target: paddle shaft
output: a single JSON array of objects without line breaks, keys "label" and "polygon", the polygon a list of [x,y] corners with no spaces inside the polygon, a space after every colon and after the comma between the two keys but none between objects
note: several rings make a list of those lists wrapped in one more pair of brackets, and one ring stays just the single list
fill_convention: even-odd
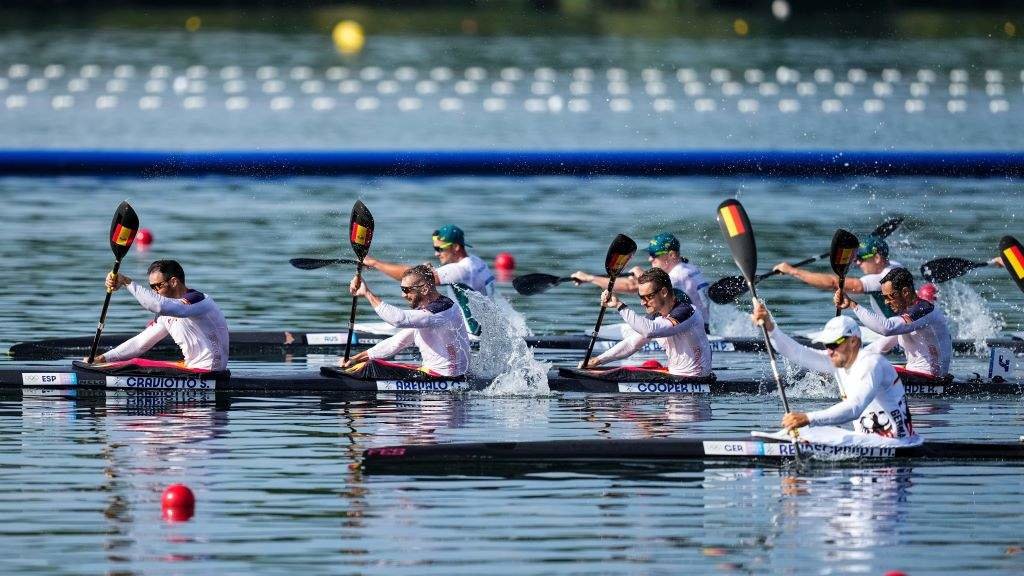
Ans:
[{"label": "paddle shaft", "polygon": [[[105,324],[105,320],[113,292],[114,291],[108,288],[103,304],[96,332],[88,359],[90,364],[94,361],[103,329]],[[111,272],[116,277],[121,263],[121,259],[116,259]]]},{"label": "paddle shaft", "polygon": [[[352,297],[348,333],[346,339],[346,343],[344,355],[344,363],[349,360],[356,316],[358,297],[354,296]],[[363,267],[363,262],[361,258],[357,264],[356,273],[356,277],[361,283],[361,274]]]},{"label": "paddle shaft", "polygon": [[[606,310],[603,302],[602,302],[598,317],[593,331],[591,337],[582,366],[585,369],[591,358],[596,341],[598,337],[599,331],[603,321]],[[609,276],[608,291],[611,295],[616,278],[616,276]]]},{"label": "paddle shaft", "polygon": [[[838,289],[841,294],[845,293],[844,292],[845,275],[838,275]],[[841,315],[842,309],[837,305],[835,316],[837,317]]]},{"label": "paddle shaft", "polygon": [[[783,386],[774,349],[771,343],[768,331],[764,322],[760,324],[773,375],[786,413],[790,412],[788,400],[785,390]],[[750,286],[752,298],[752,302],[756,305],[758,300],[756,290],[752,284]]]}]

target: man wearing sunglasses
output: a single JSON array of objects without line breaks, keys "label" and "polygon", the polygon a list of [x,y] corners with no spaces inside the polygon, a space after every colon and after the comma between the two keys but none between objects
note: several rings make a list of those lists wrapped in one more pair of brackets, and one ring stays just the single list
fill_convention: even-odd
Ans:
[{"label": "man wearing sunglasses", "polygon": [[[141,306],[157,315],[154,321],[141,333],[95,359],[99,363],[125,361],[138,358],[170,334],[184,355],[184,368],[200,371],[222,371],[227,369],[229,344],[229,331],[224,315],[212,298],[205,294],[187,287],[185,283],[185,272],[176,260],[157,260],[148,267],[148,287],[120,274],[108,274],[105,284],[108,290],[115,291],[123,287],[135,297]],[[169,368],[182,368],[178,363],[167,363]],[[147,361],[151,366],[157,363]]]},{"label": "man wearing sunglasses", "polygon": [[[844,292],[852,294],[866,293],[871,299],[872,309],[878,314],[889,318],[896,313],[890,309],[881,295],[881,279],[893,269],[902,266],[899,262],[889,260],[889,247],[884,239],[869,235],[860,243],[856,256],[856,262],[863,275],[859,278],[846,277],[843,288]],[[774,269],[782,273],[793,277],[816,288],[835,292],[839,287],[837,278],[834,274],[813,272],[792,266],[785,261],[776,265]]]},{"label": "man wearing sunglasses", "polygon": [[712,354],[701,314],[692,304],[678,300],[668,274],[660,268],[650,268],[638,277],[638,295],[647,315],[643,316],[636,313],[607,290],[602,293],[602,304],[609,308],[616,308],[624,321],[635,333],[626,337],[613,347],[596,358],[592,358],[586,368],[591,368],[628,357],[644,347],[649,340],[655,339],[667,353],[669,373],[676,376],[700,378],[711,375]]},{"label": "man wearing sunglasses", "polygon": [[[448,224],[434,231],[432,237],[434,251],[441,265],[434,270],[434,285],[451,285],[453,294],[465,317],[468,328],[474,334],[480,334],[480,326],[473,318],[469,306],[469,300],[465,293],[468,289],[492,298],[495,292],[495,277],[485,262],[477,256],[467,252],[466,247],[465,234],[461,228]],[[380,271],[394,279],[400,280],[411,265],[385,262],[368,256],[364,260],[365,265]]]},{"label": "man wearing sunglasses", "polygon": [[888,318],[867,309],[837,290],[833,298],[837,307],[852,310],[864,326],[885,337],[870,344],[870,349],[884,354],[897,345],[905,351],[907,360],[905,368],[895,368],[906,378],[931,380],[947,376],[952,355],[952,342],[946,317],[936,305],[919,297],[915,289],[912,275],[905,268],[894,268],[881,279],[881,296],[896,315]]},{"label": "man wearing sunglasses", "polygon": [[[416,345],[422,357],[422,367],[406,366],[410,370],[419,370],[435,376],[462,376],[468,371],[470,355],[469,337],[459,309],[451,299],[437,292],[435,284],[435,271],[428,265],[419,265],[408,269],[401,275],[400,282],[403,298],[408,302],[410,309],[405,311],[384,302],[369,289],[368,285],[357,276],[351,281],[349,289],[352,295],[365,297],[382,320],[399,329],[397,333],[372,347],[353,356],[349,360],[340,364],[344,368],[358,369],[363,362],[390,358],[412,345]],[[391,363],[392,368],[402,366]]]},{"label": "man wearing sunglasses", "polygon": [[813,340],[825,346],[825,350],[817,350],[798,344],[777,327],[767,309],[758,301],[751,318],[755,324],[765,326],[777,351],[789,360],[815,372],[834,374],[843,400],[826,409],[809,412],[791,412],[784,415],[781,426],[789,430],[807,426],[838,426],[852,422],[856,432],[913,442],[916,438],[906,400],[904,385],[894,367],[880,354],[869,348],[861,348],[861,332],[857,322],[846,315],[831,318]]},{"label": "man wearing sunglasses", "polygon": [[[692,264],[686,259],[680,257],[680,242],[673,234],[665,232],[657,235],[650,241],[647,248],[649,261],[652,267],[668,272],[673,288],[681,290],[700,313],[703,319],[705,332],[709,332],[710,312],[710,301],[707,296],[708,283],[705,279],[700,268]],[[644,270],[638,266],[630,269],[630,275],[617,278],[613,290],[622,293],[630,293],[638,290],[638,279]],[[578,283],[592,283],[603,288],[607,287],[608,277],[593,275],[580,270],[570,276]]]}]

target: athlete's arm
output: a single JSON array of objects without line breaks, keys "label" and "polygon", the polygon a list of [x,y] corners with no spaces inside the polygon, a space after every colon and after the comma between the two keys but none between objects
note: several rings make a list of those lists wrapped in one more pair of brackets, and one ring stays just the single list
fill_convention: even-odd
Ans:
[{"label": "athlete's arm", "polygon": [[103,354],[104,361],[111,362],[136,358],[150,349],[162,340],[169,334],[160,322],[155,322],[140,333],[111,350]]},{"label": "athlete's arm", "polygon": [[593,367],[629,357],[643,347],[650,339],[644,337],[639,335],[634,335],[621,341],[611,348],[596,358],[592,359],[590,363],[587,367]]},{"label": "athlete's arm", "polygon": [[402,310],[394,306],[384,302],[379,302],[374,308],[375,311],[382,320],[397,328],[423,328],[440,326],[448,321],[442,314],[435,314],[425,310]]},{"label": "athlete's arm", "polygon": [[640,335],[649,338],[661,338],[684,332],[698,325],[703,327],[703,320],[699,313],[691,306],[684,306],[680,318],[660,316],[654,319],[649,319],[636,313],[626,306],[622,306],[619,310],[620,315],[627,324]]},{"label": "athlete's arm", "polygon": [[415,332],[413,328],[399,330],[396,334],[386,339],[375,345],[366,351],[366,358],[372,359],[377,358],[391,358],[403,350],[414,344]]},{"label": "athlete's arm", "polygon": [[[608,277],[604,276],[597,276],[581,271],[577,271],[570,276],[579,283],[590,283],[607,290],[608,284]],[[629,275],[617,277],[613,288],[615,292],[628,293],[637,291],[638,285],[635,277]]]},{"label": "athlete's arm", "polygon": [[880,354],[885,354],[898,345],[898,338],[895,336],[888,336],[879,339],[864,347],[864,350]]},{"label": "athlete's arm", "polygon": [[159,294],[148,287],[136,282],[131,282],[126,285],[128,290],[137,300],[142,307],[157,314],[174,317],[193,317],[202,315],[210,312],[213,306],[212,301],[207,298],[194,303],[185,303],[178,299],[167,298]]},{"label": "athlete's arm", "polygon": [[775,325],[769,333],[771,340],[777,351],[787,359],[813,371],[825,373],[834,373],[835,369],[825,351],[807,347],[796,342]]},{"label": "athlete's arm", "polygon": [[363,261],[365,266],[375,269],[396,280],[400,280],[404,274],[411,266],[399,263],[391,263],[379,260],[370,256],[366,256]]},{"label": "athlete's arm", "polygon": [[[797,268],[787,263],[779,263],[774,269],[791,276],[816,288],[825,290],[834,291],[838,288],[838,278],[833,274],[814,272],[808,271],[801,268]],[[864,287],[860,280],[856,278],[846,278],[844,284],[844,291],[851,293],[864,293]]]},{"label": "athlete's arm", "polygon": [[904,314],[887,318],[881,316],[863,306],[854,303],[851,307],[863,325],[872,330],[886,336],[907,334],[927,326],[934,321],[935,316],[931,311],[912,321],[910,314]]}]

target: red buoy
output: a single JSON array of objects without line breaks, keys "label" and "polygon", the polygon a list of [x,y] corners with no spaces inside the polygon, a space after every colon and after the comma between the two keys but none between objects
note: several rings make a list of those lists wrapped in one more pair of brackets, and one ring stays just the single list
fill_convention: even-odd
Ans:
[{"label": "red buoy", "polygon": [[172,484],[165,489],[162,496],[162,515],[165,520],[172,521],[187,521],[193,516],[195,507],[195,498],[193,493],[185,484]]},{"label": "red buoy", "polygon": [[917,296],[922,299],[931,302],[935,302],[937,298],[937,287],[931,283],[927,283],[920,286],[917,290]]},{"label": "red buoy", "polygon": [[905,572],[897,570],[892,570],[885,573],[885,576],[908,576]]},{"label": "red buoy", "polygon": [[515,269],[515,261],[512,255],[507,252],[502,252],[497,254],[494,261],[494,265],[497,270],[503,270],[510,271]]},{"label": "red buoy", "polygon": [[147,228],[143,228],[138,231],[135,240],[136,246],[140,249],[146,249],[151,245],[154,239],[152,232]]},{"label": "red buoy", "polygon": [[654,359],[645,360],[641,365],[641,368],[650,369],[663,369],[664,367],[658,360]]}]

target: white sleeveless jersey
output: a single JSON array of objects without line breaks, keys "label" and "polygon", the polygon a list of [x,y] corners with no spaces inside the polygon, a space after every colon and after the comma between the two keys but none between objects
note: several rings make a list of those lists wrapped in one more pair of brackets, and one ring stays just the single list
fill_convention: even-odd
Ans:
[{"label": "white sleeveless jersey", "polygon": [[158,315],[153,324],[139,334],[104,354],[105,359],[110,362],[136,358],[170,335],[183,353],[186,367],[220,371],[227,370],[229,343],[229,332],[225,317],[213,299],[200,292],[189,289],[182,299],[166,298],[138,282],[133,282],[125,287],[144,308]]},{"label": "white sleeveless jersey", "polygon": [[875,434],[885,437],[904,439],[916,436],[906,400],[904,385],[892,365],[882,356],[866,348],[861,349],[853,365],[848,369],[834,367],[825,350],[817,350],[798,344],[776,327],[771,333],[771,338],[779,353],[788,359],[812,371],[833,374],[836,378],[843,400],[828,408],[807,413],[811,425],[816,426],[840,425],[852,422],[856,432],[867,434]]}]

